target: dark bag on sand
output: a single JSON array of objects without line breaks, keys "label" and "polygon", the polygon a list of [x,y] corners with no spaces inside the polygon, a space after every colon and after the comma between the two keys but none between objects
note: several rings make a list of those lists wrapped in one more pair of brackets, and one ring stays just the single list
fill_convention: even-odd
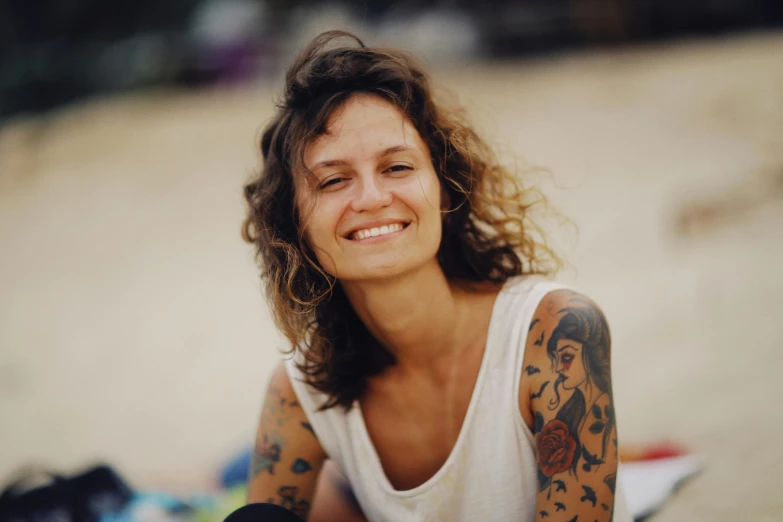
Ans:
[{"label": "dark bag on sand", "polygon": [[236,510],[227,517],[223,522],[304,522],[304,520],[290,510],[277,505],[261,503],[247,505]]},{"label": "dark bag on sand", "polygon": [[[101,515],[118,511],[124,508],[131,499],[132,491],[110,467],[101,464],[71,478],[51,473],[34,473],[12,483],[0,495],[0,522],[98,522]],[[45,484],[40,484],[41,477],[46,479]],[[37,478],[36,485],[32,485]]]}]

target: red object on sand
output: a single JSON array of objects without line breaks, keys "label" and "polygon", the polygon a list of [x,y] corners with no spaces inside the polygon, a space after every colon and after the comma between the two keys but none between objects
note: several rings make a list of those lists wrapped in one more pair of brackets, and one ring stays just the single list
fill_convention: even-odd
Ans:
[{"label": "red object on sand", "polygon": [[620,450],[620,460],[624,462],[632,462],[658,460],[682,456],[691,453],[684,446],[670,441],[663,441],[634,447],[625,447]]},{"label": "red object on sand", "polygon": [[643,455],[642,460],[653,460],[676,457],[685,455],[689,453],[685,448],[680,445],[670,442],[661,442],[650,445],[643,450]]}]

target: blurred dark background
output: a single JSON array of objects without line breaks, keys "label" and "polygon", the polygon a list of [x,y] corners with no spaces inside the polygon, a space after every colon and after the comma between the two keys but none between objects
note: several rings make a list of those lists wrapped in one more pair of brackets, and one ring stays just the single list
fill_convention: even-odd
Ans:
[{"label": "blurred dark background", "polygon": [[486,0],[482,2],[425,0],[421,1],[368,0],[363,2],[325,4],[311,0],[114,0],[3,0],[0,4],[0,119],[21,113],[45,111],[87,96],[142,87],[174,85],[184,86],[229,82],[270,74],[282,66],[300,29],[317,19],[350,19],[370,32],[406,42],[422,42],[430,61],[478,58],[486,60],[535,55],[585,47],[614,46],[664,39],[723,34],[732,31],[783,26],[783,2],[776,0]]}]

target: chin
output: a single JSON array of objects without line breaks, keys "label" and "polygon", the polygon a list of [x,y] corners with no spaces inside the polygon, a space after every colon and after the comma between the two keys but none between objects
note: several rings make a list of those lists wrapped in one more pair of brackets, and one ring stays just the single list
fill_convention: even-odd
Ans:
[{"label": "chin", "polygon": [[387,279],[395,279],[409,272],[405,270],[398,265],[394,266],[377,267],[353,271],[336,276],[341,280],[346,281],[358,282],[365,281],[375,281]]},{"label": "chin", "polygon": [[357,266],[338,275],[337,278],[344,281],[377,281],[387,279],[395,279],[409,274],[426,265],[427,261],[416,260],[412,259],[396,259],[393,261],[368,264],[361,267]]}]

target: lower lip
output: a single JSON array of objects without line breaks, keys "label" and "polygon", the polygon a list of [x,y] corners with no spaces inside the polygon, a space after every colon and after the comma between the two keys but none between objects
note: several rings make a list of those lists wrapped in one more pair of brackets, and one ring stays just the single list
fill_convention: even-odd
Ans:
[{"label": "lower lip", "polygon": [[392,238],[396,237],[406,230],[409,225],[406,225],[400,230],[390,233],[383,235],[375,236],[362,239],[349,239],[350,243],[366,245],[367,244],[374,244]]}]

